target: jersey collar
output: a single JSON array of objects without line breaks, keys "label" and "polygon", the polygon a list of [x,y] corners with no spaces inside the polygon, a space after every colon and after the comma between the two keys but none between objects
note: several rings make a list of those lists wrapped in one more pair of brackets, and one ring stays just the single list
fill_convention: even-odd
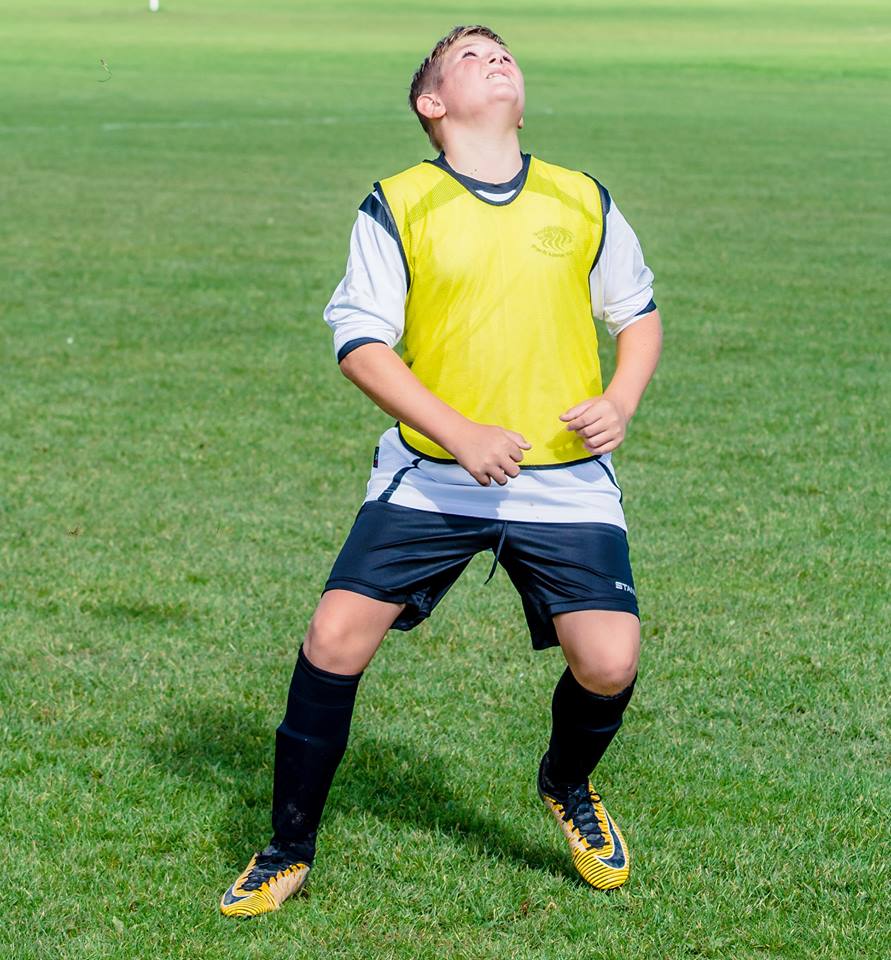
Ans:
[{"label": "jersey collar", "polygon": [[[507,182],[495,184],[478,180],[459,173],[452,168],[445,158],[444,153],[440,153],[434,160],[425,160],[424,162],[437,166],[464,186],[476,199],[491,205],[501,206],[509,204],[520,196],[527,177],[531,158],[530,154],[521,154],[522,164],[517,174]],[[480,195],[480,191],[490,194],[505,194],[505,199],[490,199]]]}]

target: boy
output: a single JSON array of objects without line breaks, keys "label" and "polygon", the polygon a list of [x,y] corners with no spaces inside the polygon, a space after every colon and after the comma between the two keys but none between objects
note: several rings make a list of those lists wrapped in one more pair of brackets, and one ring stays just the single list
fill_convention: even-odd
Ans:
[{"label": "boy", "polygon": [[[333,776],[345,750],[358,682],[389,628],[408,630],[427,617],[477,551],[492,549],[520,594],[535,649],[560,644],[568,665],[553,691],[551,740],[539,766],[538,792],[567,837],[575,868],[594,888],[609,889],[625,883],[630,868],[626,843],[588,778],[620,725],[637,676],[639,623],[619,491],[609,462],[659,360],[661,327],[640,245],[603,187],[585,174],[545,163],[520,152],[517,131],[523,126],[524,77],[501,38],[486,27],[458,27],[439,42],[413,78],[409,102],[440,155],[381,182],[363,202],[353,231],[347,272],[325,311],[342,372],[398,423],[381,436],[364,503],[332,570],[298,656],[283,722],[277,730],[273,799],[273,839],[222,897],[221,910],[230,916],[252,916],[276,909],[304,884],[315,853],[316,833]],[[603,318],[618,344],[616,372],[602,391],[592,313]],[[391,349],[404,338],[402,359]]]}]

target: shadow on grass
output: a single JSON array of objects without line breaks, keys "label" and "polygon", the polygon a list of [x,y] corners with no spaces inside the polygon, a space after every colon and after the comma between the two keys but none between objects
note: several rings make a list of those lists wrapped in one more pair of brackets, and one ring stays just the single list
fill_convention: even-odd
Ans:
[{"label": "shadow on grass", "polygon": [[[466,770],[452,771],[448,762],[431,752],[422,753],[413,743],[384,737],[373,738],[354,730],[347,753],[338,771],[328,804],[328,813],[357,811],[387,822],[451,835],[481,857],[496,855],[557,876],[575,876],[560,845],[546,846],[535,842],[510,822],[510,810],[501,819],[482,813],[472,800],[473,780]],[[213,828],[219,847],[235,866],[268,838],[274,740],[274,730],[231,708],[210,703],[177,709],[167,733],[156,738],[148,745],[153,761],[172,773],[226,798],[227,807],[221,822]]]},{"label": "shadow on grass", "polygon": [[99,618],[115,621],[135,621],[165,626],[170,624],[184,622],[193,618],[193,615],[185,603],[169,604],[159,604],[143,601],[127,603],[99,602],[84,601],[80,606],[80,612]]},{"label": "shadow on grass", "polygon": [[[369,813],[384,821],[403,824],[421,830],[438,830],[458,839],[477,855],[484,857],[495,854],[521,864],[561,876],[573,876],[568,860],[559,848],[535,843],[523,830],[509,823],[513,812],[520,812],[519,803],[499,818],[481,812],[473,800],[474,782],[466,770],[453,771],[449,763],[433,753],[422,753],[410,742],[355,735],[341,767],[331,795],[332,809]],[[457,781],[463,786],[457,789],[451,785]]]}]

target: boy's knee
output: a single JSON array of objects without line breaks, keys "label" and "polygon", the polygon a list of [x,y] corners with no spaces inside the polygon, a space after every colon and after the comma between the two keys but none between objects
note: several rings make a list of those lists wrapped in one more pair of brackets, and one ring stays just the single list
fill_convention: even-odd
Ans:
[{"label": "boy's knee", "polygon": [[316,610],[309,624],[304,641],[304,652],[311,663],[321,669],[336,673],[349,673],[352,665],[351,650],[356,631],[349,619],[335,609],[322,606]]},{"label": "boy's knee", "polygon": [[370,618],[361,616],[355,605],[340,603],[330,597],[326,603],[324,597],[310,620],[304,642],[304,654],[314,666],[333,673],[351,675],[364,670],[380,643],[386,630]]},{"label": "boy's knee", "polygon": [[585,610],[560,614],[553,619],[568,663],[577,682],[587,691],[604,696],[613,696],[625,690],[632,682],[637,673],[640,647],[640,634],[639,621],[633,615],[622,612],[595,610]]},{"label": "boy's knee", "polygon": [[637,651],[630,651],[602,656],[595,660],[574,664],[572,668],[573,675],[579,684],[590,692],[605,696],[613,696],[625,690],[632,682],[637,674],[638,662]]}]

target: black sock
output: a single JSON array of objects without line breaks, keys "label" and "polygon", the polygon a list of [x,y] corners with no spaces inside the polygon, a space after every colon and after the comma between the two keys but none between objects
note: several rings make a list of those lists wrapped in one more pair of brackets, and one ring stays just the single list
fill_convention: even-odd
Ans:
[{"label": "black sock", "polygon": [[351,675],[334,674],[314,666],[305,655],[301,646],[290,686],[285,716],[276,733],[272,820],[275,842],[298,850],[301,857],[311,863],[315,850],[316,833],[332,781],[346,748],[354,704],[361,674]]},{"label": "black sock", "polygon": [[623,713],[631,698],[636,677],[627,688],[612,696],[604,696],[589,691],[580,685],[568,667],[555,687],[552,703],[552,729],[545,772],[549,785],[557,788],[573,786],[586,780],[603,755],[621,725]]}]

